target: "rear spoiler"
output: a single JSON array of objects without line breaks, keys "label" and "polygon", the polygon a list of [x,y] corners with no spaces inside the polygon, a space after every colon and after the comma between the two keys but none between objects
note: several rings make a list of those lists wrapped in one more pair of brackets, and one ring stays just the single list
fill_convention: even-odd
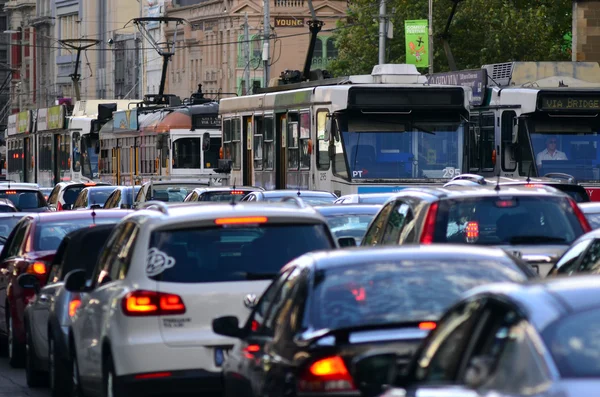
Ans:
[{"label": "rear spoiler", "polygon": [[329,337],[333,337],[335,340],[335,345],[350,343],[350,334],[371,331],[379,331],[405,329],[416,329],[422,331],[428,331],[434,329],[436,322],[432,321],[415,321],[413,322],[404,322],[381,324],[342,328],[333,330],[331,329],[307,330],[295,338],[295,342],[300,346],[305,346],[313,345]]}]

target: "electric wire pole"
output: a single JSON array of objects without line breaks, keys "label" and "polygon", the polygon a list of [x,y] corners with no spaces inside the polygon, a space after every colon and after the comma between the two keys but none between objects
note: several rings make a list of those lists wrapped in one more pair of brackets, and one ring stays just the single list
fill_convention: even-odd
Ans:
[{"label": "electric wire pole", "polygon": [[428,52],[429,50],[429,74],[433,74],[433,57],[434,59],[433,44],[433,0],[429,0],[429,10],[428,14],[429,16],[428,31],[429,39],[428,37],[429,43],[429,47]]},{"label": "electric wire pole", "polygon": [[270,44],[269,40],[270,38],[270,0],[263,0],[264,12],[264,32],[263,51],[262,58],[264,63],[263,67],[264,75],[264,79],[263,86],[268,87],[270,77],[269,72],[269,66]]},{"label": "electric wire pole", "polygon": [[250,63],[249,34],[248,17],[247,13],[244,13],[245,22],[244,23],[244,59],[245,63],[244,76],[244,83],[245,95],[250,95]]},{"label": "electric wire pole", "polygon": [[386,36],[387,35],[386,28],[386,0],[380,0],[379,19],[380,19],[379,24],[379,60],[378,62],[380,65],[385,64]]}]

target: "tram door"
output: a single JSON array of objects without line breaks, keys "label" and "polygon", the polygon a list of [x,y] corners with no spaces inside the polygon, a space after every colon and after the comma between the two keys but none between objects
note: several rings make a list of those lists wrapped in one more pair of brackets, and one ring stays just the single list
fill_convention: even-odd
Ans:
[{"label": "tram door", "polygon": [[276,184],[275,189],[286,189],[286,157],[285,153],[286,143],[287,123],[287,117],[286,113],[278,113],[275,118],[276,122],[275,162],[276,174]]},{"label": "tram door", "polygon": [[244,171],[243,172],[243,179],[242,184],[245,186],[252,186],[253,163],[252,165],[253,157],[251,154],[252,146],[250,139],[251,139],[252,123],[252,116],[243,116],[242,146],[246,150],[242,150],[242,162]]},{"label": "tram door", "polygon": [[33,174],[34,174],[33,159],[33,154],[32,141],[30,137],[26,137],[28,138],[24,138],[24,146],[23,150],[24,150],[23,156],[24,168],[23,166],[24,174],[24,182],[31,183],[35,182]]},{"label": "tram door", "polygon": [[60,182],[60,170],[59,166],[60,162],[60,135],[56,133],[53,137],[53,141],[52,148],[53,146],[52,155],[52,181],[54,186]]}]

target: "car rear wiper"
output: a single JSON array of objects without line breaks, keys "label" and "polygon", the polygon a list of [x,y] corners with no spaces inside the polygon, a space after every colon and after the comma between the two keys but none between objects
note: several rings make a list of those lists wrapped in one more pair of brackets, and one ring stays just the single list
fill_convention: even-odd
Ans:
[{"label": "car rear wiper", "polygon": [[235,272],[234,274],[244,277],[247,280],[271,280],[275,278],[279,274],[277,273],[270,273],[264,272],[266,273],[252,272]]},{"label": "car rear wiper", "polygon": [[518,244],[539,243],[567,243],[565,238],[546,236],[530,236],[526,235],[524,236],[514,236],[509,239],[509,244]]}]

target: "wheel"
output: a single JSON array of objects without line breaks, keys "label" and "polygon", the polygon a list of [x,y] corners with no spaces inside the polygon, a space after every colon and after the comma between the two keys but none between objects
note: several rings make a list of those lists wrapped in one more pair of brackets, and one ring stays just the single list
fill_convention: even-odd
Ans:
[{"label": "wheel", "polygon": [[112,357],[108,356],[104,362],[105,364],[103,380],[103,397],[121,397],[125,396],[118,383],[116,377]]},{"label": "wheel", "polygon": [[68,396],[72,388],[73,376],[69,373],[70,367],[63,361],[56,357],[55,346],[55,342],[51,334],[48,339],[49,343],[49,384],[52,397],[59,397]]},{"label": "wheel", "polygon": [[33,365],[36,360],[33,347],[30,333],[26,331],[25,359],[25,366],[26,380],[28,387],[33,388],[37,388],[45,385],[47,381],[47,377],[45,373],[41,371],[36,370]]},{"label": "wheel", "polygon": [[24,363],[24,349],[23,345],[18,342],[14,335],[13,321],[12,316],[9,315],[8,324],[8,336],[7,343],[9,363],[13,368],[19,368],[23,367]]},{"label": "wheel", "polygon": [[[85,397],[81,387],[78,366],[77,357],[75,352],[73,350],[71,358],[71,371],[72,375],[71,379],[71,397]],[[76,349],[73,346],[71,350]]]}]

